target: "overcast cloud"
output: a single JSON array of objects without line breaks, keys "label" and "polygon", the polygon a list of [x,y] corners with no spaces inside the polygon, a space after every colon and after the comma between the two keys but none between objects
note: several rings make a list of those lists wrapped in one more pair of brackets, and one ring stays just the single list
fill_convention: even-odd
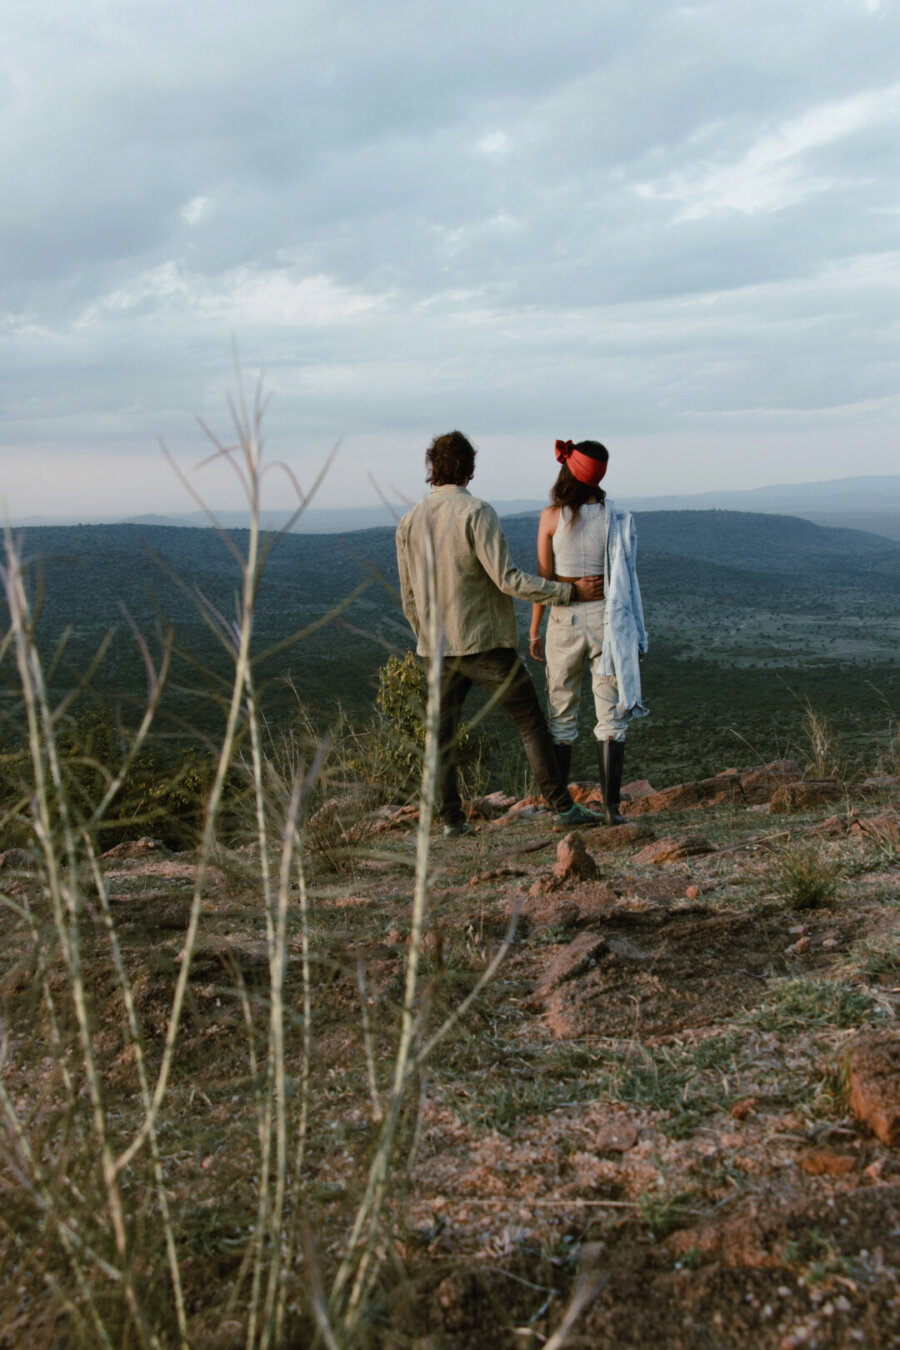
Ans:
[{"label": "overcast cloud", "polygon": [[[40,513],[93,517],[190,507],[155,446],[162,435],[187,466],[204,454],[193,413],[225,431],[233,333],[247,373],[266,372],[268,445],[308,484],[334,440],[344,439],[320,506],[374,502],[367,474],[415,499],[422,491],[422,450],[433,433],[459,425],[481,449],[476,489],[488,497],[543,497],[554,473],[553,438],[602,438],[611,449],[610,489],[627,496],[897,471],[900,178],[900,3],[892,0],[721,0],[684,5],[652,0],[454,0],[253,0],[2,0],[0,202],[1,490],[14,517]],[[200,482],[217,504],[239,506],[236,492],[215,476]]]}]

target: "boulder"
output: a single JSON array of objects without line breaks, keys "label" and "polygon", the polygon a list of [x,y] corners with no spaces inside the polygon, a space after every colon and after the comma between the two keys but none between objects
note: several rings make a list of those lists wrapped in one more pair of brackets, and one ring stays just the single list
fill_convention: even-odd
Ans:
[{"label": "boulder", "polygon": [[850,1108],[854,1115],[872,1130],[883,1143],[893,1147],[900,1146],[900,1036],[894,1031],[880,1030],[862,1033],[851,1042],[849,1053]]}]

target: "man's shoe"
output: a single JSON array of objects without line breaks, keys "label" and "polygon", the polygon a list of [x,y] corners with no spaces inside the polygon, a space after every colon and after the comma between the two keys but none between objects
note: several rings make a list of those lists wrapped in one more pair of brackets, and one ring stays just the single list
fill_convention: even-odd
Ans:
[{"label": "man's shoe", "polygon": [[559,812],[555,815],[554,822],[555,826],[568,829],[582,827],[603,825],[605,823],[604,816],[593,811],[578,803],[573,803],[573,805],[565,811]]},{"label": "man's shoe", "polygon": [[456,824],[445,824],[443,827],[443,837],[449,839],[475,834],[472,827],[468,822],[464,821]]}]

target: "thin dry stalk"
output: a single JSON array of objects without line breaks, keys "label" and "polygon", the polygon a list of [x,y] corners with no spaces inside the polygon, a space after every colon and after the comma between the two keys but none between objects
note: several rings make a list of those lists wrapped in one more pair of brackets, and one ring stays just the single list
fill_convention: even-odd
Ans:
[{"label": "thin dry stalk", "polygon": [[348,1244],[348,1249],[335,1278],[329,1306],[332,1319],[338,1319],[348,1342],[353,1340],[380,1263],[375,1259],[402,1108],[416,1063],[414,1051],[418,1025],[417,1011],[420,953],[425,924],[429,890],[430,830],[435,807],[439,768],[440,687],[442,664],[442,637],[436,593],[435,549],[433,540],[428,539],[426,566],[429,589],[429,649],[433,654],[429,662],[425,747],[416,851],[416,868],[400,1037],[396,1054],[392,1085],[379,1138]]}]

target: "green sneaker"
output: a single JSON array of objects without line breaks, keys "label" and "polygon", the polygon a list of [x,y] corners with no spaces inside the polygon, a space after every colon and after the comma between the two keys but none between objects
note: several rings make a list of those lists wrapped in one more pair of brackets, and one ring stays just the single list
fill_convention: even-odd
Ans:
[{"label": "green sneaker", "polygon": [[468,822],[464,821],[456,824],[445,824],[443,827],[443,838],[455,838],[473,834],[474,830]]},{"label": "green sneaker", "polygon": [[577,803],[573,803],[573,805],[565,811],[556,813],[554,820],[555,827],[563,828],[573,828],[604,825],[605,821],[603,814],[595,812]]}]

